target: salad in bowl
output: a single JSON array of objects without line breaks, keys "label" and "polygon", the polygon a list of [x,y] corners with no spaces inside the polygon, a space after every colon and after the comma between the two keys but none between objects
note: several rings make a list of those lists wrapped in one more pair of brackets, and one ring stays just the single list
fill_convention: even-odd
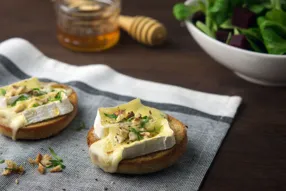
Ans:
[{"label": "salad in bowl", "polygon": [[176,19],[180,21],[191,21],[197,28],[210,37],[232,46],[247,50],[263,53],[279,55],[286,55],[286,0],[206,0],[204,1],[200,0],[190,3],[179,3],[173,6],[173,13]]}]

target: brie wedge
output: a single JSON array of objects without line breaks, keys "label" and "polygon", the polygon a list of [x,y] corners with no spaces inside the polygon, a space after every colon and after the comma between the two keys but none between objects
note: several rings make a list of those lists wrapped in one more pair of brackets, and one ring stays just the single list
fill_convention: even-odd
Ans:
[{"label": "brie wedge", "polygon": [[0,100],[0,125],[12,128],[12,137],[15,141],[17,132],[21,128],[23,128],[28,125],[40,122],[54,118],[60,116],[65,115],[73,111],[74,108],[70,101],[68,97],[71,93],[71,91],[66,89],[57,87],[53,88],[50,84],[42,83],[36,78],[33,78],[25,80],[0,88],[4,95],[1,95]]},{"label": "brie wedge", "polygon": [[89,152],[92,162],[105,171],[112,173],[116,172],[120,160],[133,158],[159,151],[168,149],[174,146],[176,143],[173,130],[170,127],[165,114],[158,110],[143,105],[139,99],[135,99],[130,102],[129,103],[110,108],[100,108],[97,113],[94,126],[94,133],[96,137],[101,138],[90,146]]}]

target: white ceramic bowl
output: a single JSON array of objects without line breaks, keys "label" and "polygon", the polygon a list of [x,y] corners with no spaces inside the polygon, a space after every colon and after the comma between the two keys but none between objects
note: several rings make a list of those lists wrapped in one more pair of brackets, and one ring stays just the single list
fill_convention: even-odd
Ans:
[{"label": "white ceramic bowl", "polygon": [[[274,55],[258,53],[241,49],[226,44],[212,38],[203,33],[190,22],[186,20],[186,25],[191,35],[194,39],[206,53],[219,63],[232,70],[235,74],[244,79],[251,82],[263,85],[274,86],[286,86],[286,55]],[[192,0],[187,0],[186,5],[194,1]]]}]

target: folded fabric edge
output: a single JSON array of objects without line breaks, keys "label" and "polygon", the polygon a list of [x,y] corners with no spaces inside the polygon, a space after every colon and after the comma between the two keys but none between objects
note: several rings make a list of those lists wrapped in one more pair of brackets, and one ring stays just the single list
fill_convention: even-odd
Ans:
[{"label": "folded fabric edge", "polygon": [[[230,97],[228,96],[206,93],[192,90],[181,87],[138,79],[119,73],[108,66],[102,64],[83,66],[73,66],[47,57],[28,41],[20,38],[14,38],[7,40],[0,44],[0,53],[9,59],[23,72],[31,76],[36,76],[42,78],[54,79],[62,83],[66,83],[72,81],[78,81],[78,78],[82,82],[87,84],[92,87],[104,91],[113,92],[120,95],[125,95],[133,97],[139,97],[147,101],[171,104],[175,104],[192,108],[207,113],[214,115],[230,117],[234,117],[235,113],[241,102],[241,97],[235,96]],[[68,73],[76,69],[79,75],[68,78],[61,78],[62,75],[56,76],[54,74],[54,67],[57,67],[57,72]],[[109,80],[102,81],[103,77],[103,74],[110,76]],[[39,68],[35,63],[40,61],[43,63],[43,67]],[[121,84],[129,85],[130,88],[118,88]],[[23,63],[23,56],[30,61]],[[164,98],[157,96],[163,93],[165,94]],[[18,53],[15,57],[15,51],[21,52],[22,56]],[[97,82],[101,80],[103,83],[92,83],[93,81]],[[153,95],[146,93],[146,88],[148,92],[153,92]],[[142,89],[144,86],[145,92],[136,89]],[[85,75],[85,79],[81,79],[82,75]],[[178,99],[171,99],[176,95]],[[93,75],[91,76],[86,76],[86,73]],[[26,71],[28,67],[30,71]]]}]

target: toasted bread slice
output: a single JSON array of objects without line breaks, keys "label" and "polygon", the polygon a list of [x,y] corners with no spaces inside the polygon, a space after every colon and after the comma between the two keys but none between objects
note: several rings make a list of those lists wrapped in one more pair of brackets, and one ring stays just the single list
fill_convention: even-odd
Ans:
[{"label": "toasted bread slice", "polygon": [[[182,123],[176,119],[168,115],[169,124],[175,135],[176,143],[171,149],[160,151],[141,156],[131,159],[125,159],[120,162],[117,169],[116,173],[125,174],[145,174],[159,171],[168,167],[174,164],[181,156],[185,152],[187,145],[188,138],[187,140],[186,126]],[[87,138],[87,143],[89,147],[95,142],[99,140],[93,132],[94,128],[91,128],[88,133]]]},{"label": "toasted bread slice", "polygon": [[[15,138],[17,139],[34,140],[46,138],[57,134],[61,131],[68,126],[69,123],[73,120],[77,113],[78,107],[78,98],[76,93],[72,88],[72,93],[69,95],[69,99],[73,106],[74,106],[74,110],[71,113],[51,119],[37,123],[28,125],[28,126],[19,129],[17,133]],[[1,126],[0,124],[0,133],[8,137],[12,137],[12,129],[9,127]],[[67,89],[67,88],[71,88],[65,85],[59,84],[56,85],[52,87],[64,88]]]}]

